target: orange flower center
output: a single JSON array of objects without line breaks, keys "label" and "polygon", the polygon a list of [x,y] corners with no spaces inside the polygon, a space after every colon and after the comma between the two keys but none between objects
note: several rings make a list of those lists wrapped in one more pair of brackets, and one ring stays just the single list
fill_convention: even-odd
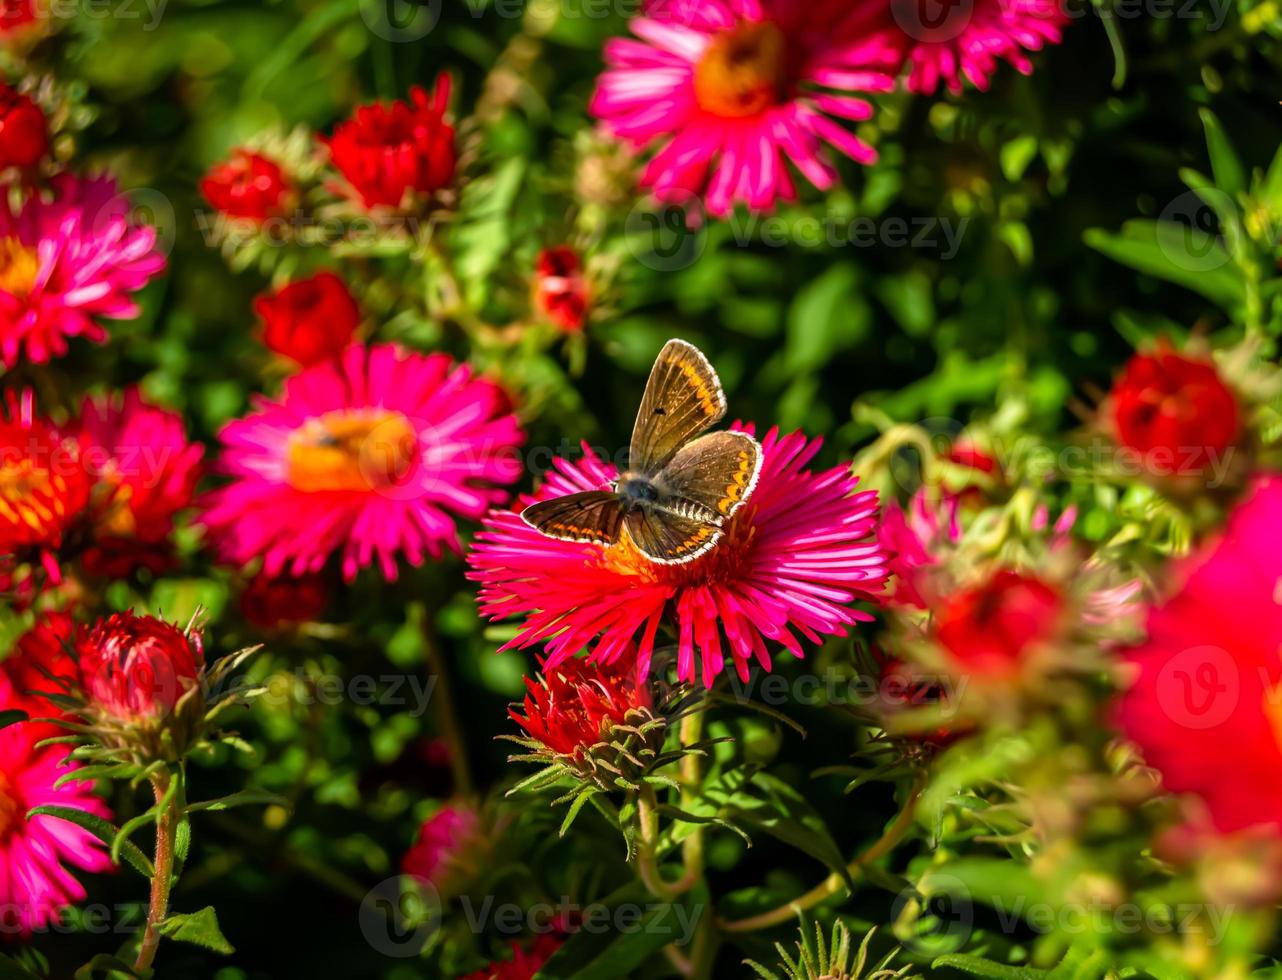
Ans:
[{"label": "orange flower center", "polygon": [[756,116],[784,98],[789,71],[787,39],[779,27],[769,22],[745,22],[731,29],[720,32],[711,41],[694,71],[694,89],[697,102],[705,111],[721,117],[739,118]]},{"label": "orange flower center", "polygon": [[27,459],[6,459],[0,455],[0,519],[13,526],[26,528],[39,535],[65,514],[61,505],[61,494],[65,489],[65,481]]},{"label": "orange flower center", "polygon": [[418,456],[417,436],[408,419],[399,413],[374,409],[332,412],[308,421],[292,435],[288,452],[288,482],[302,492],[338,491],[375,491],[396,485],[404,480]]},{"label": "orange flower center", "polygon": [[753,508],[749,502],[723,527],[723,536],[711,550],[693,561],[663,565],[652,561],[641,552],[626,534],[621,535],[619,541],[603,550],[599,559],[602,567],[609,572],[637,579],[646,584],[663,582],[680,588],[734,579],[750,550],[755,531]]},{"label": "orange flower center", "polygon": [[25,246],[13,236],[0,239],[0,289],[21,298],[28,296],[37,278],[39,271],[39,259],[35,249]]}]

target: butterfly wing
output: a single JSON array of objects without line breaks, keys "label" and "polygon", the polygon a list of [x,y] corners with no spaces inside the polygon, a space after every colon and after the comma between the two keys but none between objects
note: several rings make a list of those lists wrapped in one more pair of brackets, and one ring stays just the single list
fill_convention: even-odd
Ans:
[{"label": "butterfly wing", "polygon": [[684,444],[720,420],[726,412],[726,401],[718,376],[705,356],[694,345],[675,339],[669,341],[660,352],[650,375],[634,427],[631,444],[630,467],[644,473],[655,473],[666,465]]},{"label": "butterfly wing", "polygon": [[662,564],[677,564],[690,561],[704,554],[717,544],[722,533],[717,525],[647,506],[631,510],[624,516],[624,525],[633,543],[649,560]]},{"label": "butterfly wing", "polygon": [[705,435],[682,447],[655,479],[662,493],[661,507],[682,515],[720,526],[746,501],[756,487],[762,465],[763,453],[760,444],[749,434],[737,431],[721,431]]},{"label": "butterfly wing", "polygon": [[623,508],[616,494],[605,490],[576,493],[533,504],[522,511],[521,516],[526,523],[546,536],[561,540],[608,545],[618,541],[623,518]]}]

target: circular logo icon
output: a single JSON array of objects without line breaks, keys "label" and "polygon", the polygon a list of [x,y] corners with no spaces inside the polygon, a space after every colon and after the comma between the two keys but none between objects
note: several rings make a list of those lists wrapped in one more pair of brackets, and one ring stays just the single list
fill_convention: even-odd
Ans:
[{"label": "circular logo icon", "polygon": [[974,12],[974,0],[892,0],[891,12],[898,26],[910,37],[920,43],[947,43],[959,37],[969,25]]},{"label": "circular logo icon", "polygon": [[1157,699],[1162,711],[1176,724],[1196,730],[1213,728],[1227,721],[1236,709],[1240,696],[1240,676],[1237,664],[1224,649],[1212,646],[1198,646],[1183,651],[1164,664],[1156,680]]},{"label": "circular logo icon", "polygon": [[702,203],[696,195],[682,192],[661,201],[642,201],[630,211],[625,224],[626,239],[629,249],[640,264],[655,271],[671,272],[691,267],[705,250],[707,234]]},{"label": "circular logo icon", "polygon": [[360,0],[360,11],[362,19],[373,34],[384,40],[396,43],[410,42],[420,40],[434,30],[440,18],[442,0]]},{"label": "circular logo icon", "polygon": [[397,876],[382,881],[365,896],[358,911],[360,931],[371,947],[380,954],[393,958],[408,958],[420,955],[441,925],[442,909],[439,894],[429,883],[409,876]]},{"label": "circular logo icon", "polygon": [[154,188],[143,187],[125,191],[121,198],[109,199],[92,217],[91,226],[97,235],[111,234],[112,225],[123,222],[135,227],[151,227],[155,233],[155,252],[168,257],[173,250],[176,236],[176,218],[173,204],[167,196]]},{"label": "circular logo icon", "polygon": [[906,889],[899,894],[892,908],[891,920],[894,924],[894,933],[900,944],[911,952],[932,957],[958,951],[968,942],[974,927],[974,910],[969,898],[969,890],[961,880],[951,875],[930,875],[919,883],[919,887]]},{"label": "circular logo icon", "polygon": [[1236,208],[1229,196],[1215,189],[1205,189],[1197,192],[1188,191],[1171,201],[1160,214],[1158,241],[1159,249],[1171,263],[1184,270],[1194,272],[1207,272],[1221,267],[1230,261],[1219,219],[1219,213],[1229,213]]}]

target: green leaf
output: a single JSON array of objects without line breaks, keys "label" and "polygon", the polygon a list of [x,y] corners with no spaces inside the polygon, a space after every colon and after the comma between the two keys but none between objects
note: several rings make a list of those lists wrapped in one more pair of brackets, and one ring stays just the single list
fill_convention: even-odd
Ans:
[{"label": "green leaf", "polygon": [[1205,131],[1208,151],[1216,184],[1220,190],[1235,197],[1245,192],[1247,185],[1246,172],[1233,147],[1217,118],[1209,109],[1203,108],[1199,112]]},{"label": "green leaf", "polygon": [[657,900],[637,881],[619,889],[591,908],[592,914],[535,976],[534,980],[614,980],[620,977],[643,974],[638,969],[665,946],[672,944],[688,945],[701,916],[712,914],[706,886],[700,885],[674,903]]},{"label": "green leaf", "polygon": [[235,952],[234,948],[222,934],[214,908],[207,907],[195,913],[171,915],[159,923],[158,930],[162,936],[178,941],[194,944],[224,955],[229,955]]},{"label": "green leaf", "polygon": [[855,346],[868,336],[872,322],[871,310],[861,294],[858,267],[852,263],[834,264],[799,291],[789,310],[785,351],[785,366],[790,375],[816,370],[830,360],[836,353]]},{"label": "green leaf", "polygon": [[1120,235],[1097,229],[1088,230],[1084,236],[1086,244],[1116,261],[1139,271],[1185,287],[1201,295],[1230,312],[1236,311],[1243,304],[1245,292],[1243,280],[1227,252],[1215,237],[1204,231],[1171,222],[1133,220],[1126,223]]},{"label": "green leaf", "polygon": [[18,709],[7,709],[5,710],[0,710],[0,729],[6,728],[14,724],[26,721],[30,718],[26,712]]},{"label": "green leaf", "polygon": [[0,955],[0,980],[40,980],[39,976],[29,970],[19,962],[11,957],[4,955]]},{"label": "green leaf", "polygon": [[190,804],[186,808],[188,813],[205,811],[210,812],[219,812],[242,806],[253,805],[275,805],[288,807],[289,800],[277,794],[259,790],[243,790],[224,797]]},{"label": "green leaf", "polygon": [[976,976],[991,978],[995,980],[1043,980],[1047,975],[1045,971],[1026,967],[1011,966],[984,959],[980,957],[962,954],[949,954],[936,958],[932,963],[932,967],[936,969],[947,967]]},{"label": "green leaf", "polygon": [[[30,810],[27,815],[28,819],[37,816],[49,816],[69,821],[87,831],[105,844],[111,845],[120,832],[112,823],[91,813],[76,808],[53,805],[43,805]],[[120,855],[123,861],[149,880],[155,874],[151,862],[137,846],[126,842],[121,848]]]},{"label": "green leaf", "polygon": [[74,973],[75,980],[95,980],[99,977],[110,977],[117,978],[121,975],[134,978],[151,976],[151,970],[141,974],[137,973],[130,964],[113,955],[103,953],[96,956]]}]

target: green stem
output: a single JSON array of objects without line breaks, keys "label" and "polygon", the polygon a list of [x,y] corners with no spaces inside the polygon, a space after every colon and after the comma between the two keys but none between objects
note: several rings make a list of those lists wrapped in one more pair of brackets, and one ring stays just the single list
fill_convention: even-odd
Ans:
[{"label": "green stem", "polygon": [[[790,921],[800,913],[817,905],[845,887],[846,877],[834,872],[829,878],[804,895],[768,912],[740,920],[719,922],[720,930],[729,933],[741,933],[762,930]],[[911,828],[915,815],[916,805],[923,787],[923,781],[918,779],[900,813],[877,841],[847,865],[847,874],[851,879],[862,873],[864,868],[889,853],[903,838]]]},{"label": "green stem", "polygon": [[167,916],[174,864],[176,832],[185,804],[180,784],[171,795],[170,781],[177,778],[171,773],[162,769],[151,780],[157,806],[164,806],[157,818],[154,865],[147,919],[134,968],[137,973],[149,969],[155,958],[160,940],[159,925]]},{"label": "green stem", "polygon": [[455,793],[470,797],[475,789],[461,722],[458,713],[447,664],[436,640],[432,617],[425,612],[421,628],[429,669],[436,678],[432,699],[436,707],[436,715],[441,734],[448,746]]}]

